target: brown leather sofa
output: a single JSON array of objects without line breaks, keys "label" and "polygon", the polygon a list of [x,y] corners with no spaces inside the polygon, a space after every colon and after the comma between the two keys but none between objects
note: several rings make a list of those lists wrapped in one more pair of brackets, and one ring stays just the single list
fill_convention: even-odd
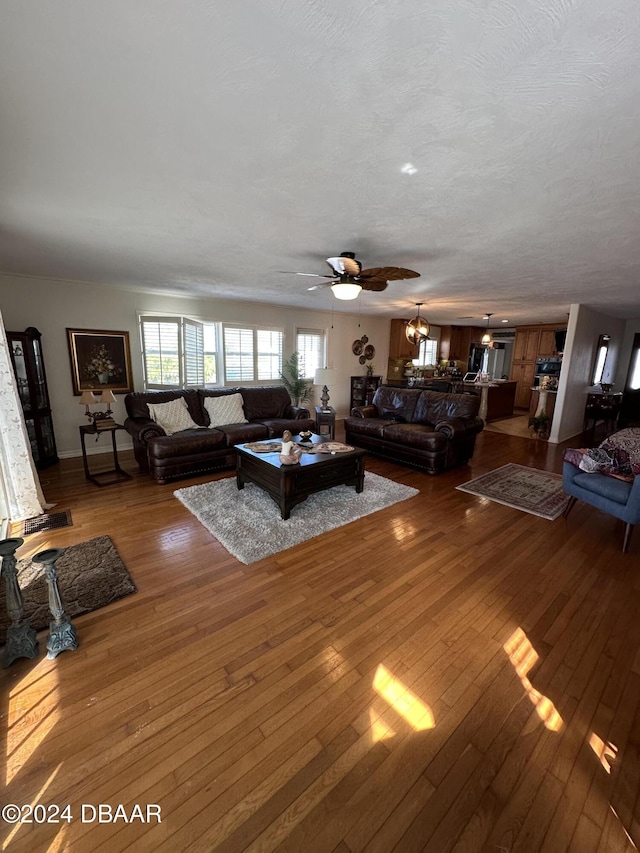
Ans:
[{"label": "brown leather sofa", "polygon": [[468,462],[474,452],[476,436],[484,427],[484,422],[478,415],[481,397],[471,394],[457,394],[426,390],[381,386],[376,391],[371,405],[352,409],[351,414],[345,421],[346,441],[383,457],[423,469],[430,474],[436,474],[446,469]]},{"label": "brown leather sofa", "polygon": [[[293,434],[315,428],[315,421],[310,417],[307,409],[291,405],[289,394],[284,386],[258,386],[237,388],[134,392],[126,395],[125,404],[128,416],[124,425],[132,437],[135,457],[140,469],[148,473],[160,484],[182,477],[235,466],[236,458],[234,445],[282,436],[284,430],[289,429]],[[200,428],[185,430],[168,435],[151,417],[147,404],[166,403],[179,397],[184,397],[191,417]],[[209,427],[210,420],[203,403],[205,396],[217,397],[237,393],[242,394],[244,414],[248,422]]]}]

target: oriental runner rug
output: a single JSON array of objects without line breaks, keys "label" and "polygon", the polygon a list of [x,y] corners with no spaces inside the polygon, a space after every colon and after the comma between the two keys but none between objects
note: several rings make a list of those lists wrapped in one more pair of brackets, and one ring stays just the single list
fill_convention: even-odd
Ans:
[{"label": "oriental runner rug", "polygon": [[561,475],[512,463],[508,464],[456,487],[457,489],[551,521],[556,519],[564,512],[570,497],[563,492]]}]

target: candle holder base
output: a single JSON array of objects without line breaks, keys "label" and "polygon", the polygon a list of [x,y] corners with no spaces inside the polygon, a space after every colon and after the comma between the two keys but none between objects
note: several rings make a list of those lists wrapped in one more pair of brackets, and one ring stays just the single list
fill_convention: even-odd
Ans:
[{"label": "candle holder base", "polygon": [[47,658],[54,659],[57,655],[66,650],[76,650],[79,644],[75,627],[70,621],[64,621],[60,624],[51,621],[46,647],[48,651]]},{"label": "candle holder base", "polygon": [[9,666],[15,660],[22,657],[31,659],[36,657],[38,642],[36,638],[36,632],[30,625],[27,619],[23,623],[17,626],[10,625],[7,630],[7,635],[5,648],[3,653],[2,664],[5,668]]}]

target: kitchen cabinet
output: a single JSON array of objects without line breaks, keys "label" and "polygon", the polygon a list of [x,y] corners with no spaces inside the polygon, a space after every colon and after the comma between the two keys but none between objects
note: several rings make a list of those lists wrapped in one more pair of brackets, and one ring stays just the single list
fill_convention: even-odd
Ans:
[{"label": "kitchen cabinet", "polygon": [[441,358],[453,361],[462,361],[466,369],[470,353],[471,343],[479,343],[485,331],[482,327],[466,326],[445,326],[441,327],[440,349]]},{"label": "kitchen cabinet", "polygon": [[528,408],[531,400],[531,389],[533,384],[535,372],[535,362],[522,362],[521,364],[512,364],[511,379],[517,381],[517,386],[514,404],[516,408]]},{"label": "kitchen cabinet", "polygon": [[556,355],[557,353],[555,346],[555,329],[544,329],[540,331],[540,336],[537,357],[551,357]]},{"label": "kitchen cabinet", "polygon": [[25,332],[6,332],[20,400],[22,407],[32,455],[37,468],[42,469],[58,462],[58,460],[41,343],[41,334],[35,327],[28,327]]},{"label": "kitchen cabinet", "polygon": [[510,378],[518,382],[515,405],[519,408],[528,408],[531,402],[531,390],[536,370],[536,363],[538,358],[556,355],[555,344],[555,333],[558,328],[558,325],[539,325],[541,326],[520,327],[516,329],[513,358]]},{"label": "kitchen cabinet", "polygon": [[516,330],[514,345],[513,362],[535,362],[538,355],[538,351],[540,332],[538,328],[524,328]]},{"label": "kitchen cabinet", "polygon": [[382,382],[382,376],[359,375],[361,376],[351,376],[350,410],[355,407],[363,406],[371,404],[372,399],[376,390]]},{"label": "kitchen cabinet", "polygon": [[406,326],[408,321],[403,319],[392,319],[390,330],[389,355],[389,359],[399,359],[410,360],[418,358],[419,354],[419,346],[412,345],[408,340],[406,336]]}]

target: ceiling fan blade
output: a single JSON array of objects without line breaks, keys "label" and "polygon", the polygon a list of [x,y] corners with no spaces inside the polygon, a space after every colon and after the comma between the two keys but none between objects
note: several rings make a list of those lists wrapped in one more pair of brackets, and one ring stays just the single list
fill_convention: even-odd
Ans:
[{"label": "ceiling fan blade", "polygon": [[301,276],[316,277],[326,279],[334,279],[336,276],[329,275],[313,274],[300,272],[286,271],[279,270],[278,273],[285,274],[293,274]]},{"label": "ceiling fan blade", "polygon": [[317,284],[311,286],[307,288],[308,291],[312,291],[325,287],[330,287],[332,283],[333,282],[325,282]]},{"label": "ceiling fan blade", "polygon": [[358,277],[361,279],[380,279],[386,281],[390,281],[401,280],[420,277],[420,273],[408,269],[396,267],[383,267],[381,268],[374,268],[363,270]]},{"label": "ceiling fan blade", "polygon": [[380,292],[386,289],[388,285],[387,280],[383,279],[365,279],[357,281],[359,285],[360,284],[363,290]]}]

